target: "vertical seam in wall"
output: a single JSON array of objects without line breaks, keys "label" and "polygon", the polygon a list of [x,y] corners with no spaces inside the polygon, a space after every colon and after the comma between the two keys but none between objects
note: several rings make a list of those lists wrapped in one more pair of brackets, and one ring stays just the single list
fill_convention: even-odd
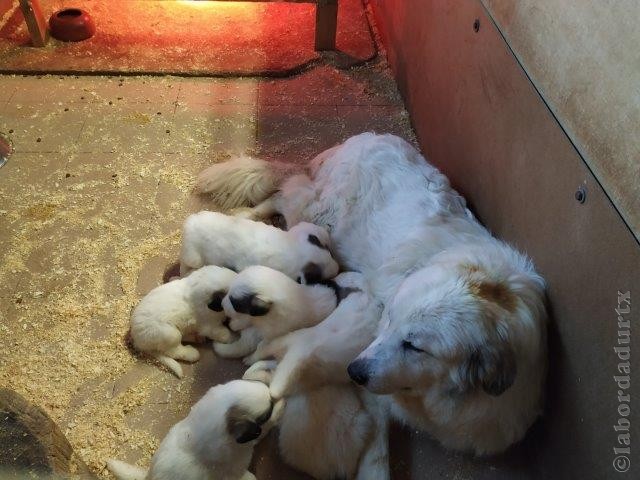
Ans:
[{"label": "vertical seam in wall", "polygon": [[586,160],[585,157],[567,131],[560,120],[547,101],[529,73],[520,57],[514,50],[490,10],[486,5],[484,0],[477,0],[503,40],[509,51],[523,72],[537,94],[563,133],[570,143],[572,147],[605,195],[611,205],[638,245],[640,246],[640,237],[633,230],[623,215]]}]

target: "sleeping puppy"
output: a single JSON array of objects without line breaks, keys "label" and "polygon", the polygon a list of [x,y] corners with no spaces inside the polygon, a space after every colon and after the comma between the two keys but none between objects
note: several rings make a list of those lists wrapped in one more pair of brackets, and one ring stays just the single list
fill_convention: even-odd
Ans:
[{"label": "sleeping puppy", "polygon": [[236,380],[212,388],[193,406],[187,417],[172,427],[154,455],[148,470],[137,467],[115,460],[108,460],[107,468],[120,480],[255,480],[255,476],[247,470],[252,457],[254,445],[277,423],[283,412],[284,402],[273,403],[266,385],[259,382]]},{"label": "sleeping puppy", "polygon": [[371,319],[379,317],[382,311],[382,306],[373,300],[362,273],[346,272],[337,276],[334,280],[341,293],[341,302],[337,307],[325,320],[314,326],[297,330],[274,339],[253,355],[255,360],[274,357],[277,361],[256,361],[245,374],[245,378],[269,382],[273,398],[283,398],[295,393],[305,392],[326,384],[347,384],[351,382],[346,368],[374,339],[378,329]]},{"label": "sleeping puppy", "polygon": [[203,211],[188,217],[183,227],[182,248],[180,262],[180,271],[183,276],[190,271],[205,265],[223,265],[238,272],[252,265],[264,265],[285,273],[289,277],[305,283],[312,283],[334,277],[338,272],[338,265],[329,252],[329,234],[324,228],[308,223],[298,223],[287,232],[263,223],[213,212]]},{"label": "sleeping puppy", "polygon": [[[367,411],[359,396],[358,389],[352,385],[327,385],[306,393],[288,397],[285,409],[279,428],[278,443],[280,453],[286,463],[318,480],[352,479],[356,478],[361,460],[372,441],[375,430],[375,420]],[[365,480],[374,480],[373,476]]]},{"label": "sleeping puppy", "polygon": [[309,285],[299,284],[279,271],[263,266],[252,266],[240,272],[231,284],[222,304],[225,313],[230,319],[229,326],[235,333],[254,326],[263,339],[255,353],[245,359],[246,364],[252,364],[256,359],[261,358],[261,350],[273,339],[297,329],[312,326],[324,320],[336,307],[340,300],[340,289],[334,282],[328,281],[321,284]]},{"label": "sleeping puppy", "polygon": [[132,313],[130,335],[135,348],[152,356],[174,373],[180,379],[183,375],[182,367],[175,359],[191,362],[199,360],[199,351],[192,346],[182,344],[183,337],[194,334],[225,343],[233,341],[238,336],[225,326],[226,318],[221,305],[222,298],[226,295],[229,286],[237,274],[229,269],[213,266],[207,266],[193,272],[187,277],[164,284],[154,289],[146,295],[134,309]]},{"label": "sleeping puppy", "polygon": [[376,337],[377,329],[371,319],[380,316],[382,306],[373,300],[363,275],[355,272],[346,272],[333,279],[340,289],[342,301],[329,317],[314,327],[297,330],[272,341],[261,352],[263,358],[274,356],[277,360],[263,360],[255,362],[245,373],[243,378],[268,383],[273,398],[287,398],[287,403],[280,426],[279,447],[285,462],[319,480],[332,480],[336,478],[364,480],[383,480],[388,478],[388,413],[384,404],[374,395],[351,384],[346,366]]}]

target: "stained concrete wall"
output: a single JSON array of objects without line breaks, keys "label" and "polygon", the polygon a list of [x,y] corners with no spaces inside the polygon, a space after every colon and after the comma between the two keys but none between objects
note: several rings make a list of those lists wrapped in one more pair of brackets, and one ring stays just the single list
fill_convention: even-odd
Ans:
[{"label": "stained concrete wall", "polygon": [[[491,231],[528,253],[548,282],[548,296],[552,315],[550,341],[550,375],[545,418],[534,427],[523,443],[499,458],[480,460],[443,452],[425,440],[422,447],[413,447],[404,469],[414,472],[402,478],[439,478],[508,479],[531,478],[558,479],[572,478],[589,479],[623,478],[614,470],[614,447],[620,447],[614,427],[629,404],[633,412],[640,407],[640,381],[622,392],[631,394],[631,401],[617,398],[619,387],[614,380],[620,361],[613,349],[627,329],[618,325],[618,292],[631,291],[632,306],[626,319],[637,322],[640,303],[636,299],[640,277],[640,247],[600,184],[519,64],[480,1],[448,2],[440,0],[372,0],[376,21],[425,155],[451,178],[453,185],[467,197],[471,206]],[[632,444],[631,465],[626,478],[640,478],[640,457]],[[640,422],[631,418],[631,438],[640,438]],[[580,203],[573,196],[580,186],[587,190],[586,202]],[[640,368],[640,355],[631,356],[632,377]],[[563,84],[565,95],[582,95],[580,88],[574,93]],[[564,48],[574,37],[569,34],[557,47]],[[576,116],[576,132],[584,126]],[[631,132],[620,131],[620,141]],[[602,136],[605,145],[615,141]]]}]

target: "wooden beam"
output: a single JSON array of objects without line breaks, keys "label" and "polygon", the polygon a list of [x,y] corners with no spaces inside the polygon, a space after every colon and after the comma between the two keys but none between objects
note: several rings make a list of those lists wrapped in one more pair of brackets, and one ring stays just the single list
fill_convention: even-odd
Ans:
[{"label": "wooden beam", "polygon": [[315,43],[315,49],[319,51],[328,50],[335,50],[336,46],[337,19],[338,13],[338,0],[317,0],[316,5],[316,20]]},{"label": "wooden beam", "polygon": [[20,6],[28,28],[33,45],[37,47],[42,47],[46,45],[48,40],[48,34],[47,23],[40,6],[39,0],[20,0]]}]

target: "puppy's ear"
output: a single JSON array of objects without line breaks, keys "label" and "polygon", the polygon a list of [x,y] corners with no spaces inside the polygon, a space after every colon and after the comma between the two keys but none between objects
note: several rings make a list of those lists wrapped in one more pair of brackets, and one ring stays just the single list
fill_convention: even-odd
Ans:
[{"label": "puppy's ear", "polygon": [[223,312],[222,301],[226,294],[225,290],[220,290],[213,293],[207,306],[210,309],[217,312]]},{"label": "puppy's ear", "polygon": [[239,313],[247,314],[251,316],[263,316],[267,314],[271,308],[272,302],[256,294],[246,294],[246,295],[239,297],[230,296],[230,301],[235,311]]},{"label": "puppy's ear", "polygon": [[505,392],[514,382],[517,372],[516,360],[512,348],[505,342],[501,342],[498,348],[488,345],[477,348],[469,355],[460,368],[460,391],[465,392],[481,387],[488,395],[498,396]]},{"label": "puppy's ear", "polygon": [[302,274],[302,280],[304,284],[311,285],[319,283],[322,281],[322,270],[320,266],[312,262],[310,262],[303,267]]},{"label": "puppy's ear", "polygon": [[256,439],[261,435],[262,431],[261,427],[255,422],[248,419],[245,413],[236,407],[232,407],[227,411],[226,424],[228,433],[235,439],[237,443],[242,444],[249,442]]},{"label": "puppy's ear", "polygon": [[316,235],[310,234],[308,236],[308,241],[319,248],[326,250],[329,250],[327,246],[322,243]]}]

